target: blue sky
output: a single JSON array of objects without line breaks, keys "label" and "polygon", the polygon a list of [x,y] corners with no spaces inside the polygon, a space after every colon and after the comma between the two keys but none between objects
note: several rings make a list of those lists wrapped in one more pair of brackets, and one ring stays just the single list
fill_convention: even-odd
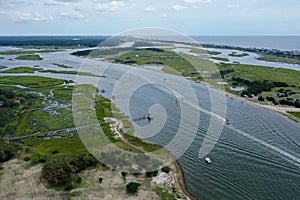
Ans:
[{"label": "blue sky", "polygon": [[0,35],[60,35],[73,34],[83,35],[87,34],[100,35],[114,35],[132,29],[146,27],[158,27],[172,29],[191,35],[300,35],[300,1],[298,0],[186,0],[75,0],[0,0]]}]

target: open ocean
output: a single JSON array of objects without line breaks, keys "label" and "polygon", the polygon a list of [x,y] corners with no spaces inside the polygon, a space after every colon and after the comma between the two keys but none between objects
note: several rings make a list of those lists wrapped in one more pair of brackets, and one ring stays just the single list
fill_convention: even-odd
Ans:
[{"label": "open ocean", "polygon": [[243,47],[248,47],[265,48],[269,49],[290,50],[299,50],[300,52],[300,36],[192,36],[192,38],[201,43],[202,43],[225,45]]}]

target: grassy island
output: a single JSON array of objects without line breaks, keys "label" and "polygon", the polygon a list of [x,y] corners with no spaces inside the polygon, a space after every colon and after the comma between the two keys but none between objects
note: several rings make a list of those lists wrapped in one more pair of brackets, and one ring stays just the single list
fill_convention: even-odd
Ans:
[{"label": "grassy island", "polygon": [[38,55],[22,55],[15,58],[18,60],[43,60],[43,58]]},{"label": "grassy island", "polygon": [[300,62],[300,59],[295,58],[291,58],[282,56],[268,55],[263,54],[258,58],[257,59],[259,60],[271,62],[287,63],[290,64],[298,64],[299,66]]},{"label": "grassy island", "polygon": [[243,53],[231,52],[233,53],[229,54],[229,56],[236,57],[245,57],[250,55],[247,53]]},{"label": "grassy island", "polygon": [[1,71],[1,73],[34,73],[36,71],[41,70],[41,68],[37,68],[25,67],[18,67],[16,68],[15,68],[7,70]]}]

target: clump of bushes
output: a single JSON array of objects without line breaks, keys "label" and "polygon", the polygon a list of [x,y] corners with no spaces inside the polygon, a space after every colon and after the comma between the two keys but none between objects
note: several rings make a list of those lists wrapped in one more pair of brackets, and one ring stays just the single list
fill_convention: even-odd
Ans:
[{"label": "clump of bushes", "polygon": [[16,146],[9,144],[2,140],[0,140],[0,163],[5,162],[11,159],[16,155],[17,151],[18,150]]},{"label": "clump of bushes", "polygon": [[157,176],[158,174],[158,170],[156,170],[152,171],[146,172],[146,177],[150,178],[153,177]]},{"label": "clump of bushes", "polygon": [[59,187],[65,187],[65,190],[69,190],[73,188],[71,186],[72,184],[73,183],[79,183],[83,180],[82,179],[81,177],[77,177],[76,174],[85,169],[89,167],[97,165],[97,161],[94,157],[87,153],[85,153],[77,156],[69,155],[60,155],[50,156],[47,160],[43,167],[42,172],[42,177],[50,186]]},{"label": "clump of bushes", "polygon": [[170,171],[170,167],[166,166],[165,166],[161,168],[161,171],[167,173],[167,175]]},{"label": "clump of bushes", "polygon": [[264,101],[264,98],[261,96],[259,96],[258,99],[260,101]]},{"label": "clump of bushes", "polygon": [[137,194],[138,190],[141,185],[140,183],[132,182],[131,182],[127,184],[126,187],[126,192],[129,194]]},{"label": "clump of bushes", "polygon": [[286,83],[282,82],[278,82],[267,80],[251,81],[237,77],[233,77],[232,80],[234,81],[235,85],[241,85],[246,86],[248,87],[246,91],[243,91],[242,96],[244,96],[246,95],[250,97],[253,95],[257,96],[259,94],[264,91],[270,91],[274,88],[279,87],[286,87],[290,86]]}]

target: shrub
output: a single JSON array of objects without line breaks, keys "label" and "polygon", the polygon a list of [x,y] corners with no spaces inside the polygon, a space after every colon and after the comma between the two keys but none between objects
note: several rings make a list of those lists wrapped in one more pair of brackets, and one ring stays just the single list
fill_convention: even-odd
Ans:
[{"label": "shrub", "polygon": [[131,182],[127,184],[126,187],[126,192],[129,194],[136,194],[138,192],[138,188],[142,185],[139,183]]},{"label": "shrub", "polygon": [[78,176],[76,176],[74,180],[74,182],[79,184],[82,183],[82,177]]},{"label": "shrub", "polygon": [[264,101],[264,98],[261,96],[259,96],[258,100],[260,101]]},{"label": "shrub", "polygon": [[[98,163],[96,161],[91,155],[87,154],[82,154],[77,156],[69,155],[62,155],[64,154],[58,155],[57,154],[50,157],[49,157],[43,167],[42,172],[42,178],[46,180],[50,185],[58,187],[66,186],[72,182],[76,174],[90,166],[94,166]],[[81,180],[77,177],[77,181]]]},{"label": "shrub", "polygon": [[9,160],[15,156],[17,152],[17,148],[13,145],[9,144],[2,140],[0,140],[0,163],[3,162],[5,162]]},{"label": "shrub", "polygon": [[121,172],[122,177],[123,177],[125,183],[126,177],[128,173],[123,171],[124,172]]},{"label": "shrub", "polygon": [[156,170],[152,171],[146,172],[146,176],[149,178],[154,177],[158,175],[158,170]]},{"label": "shrub", "polygon": [[103,179],[101,176],[98,180],[100,184],[102,183]]},{"label": "shrub", "polygon": [[69,191],[73,189],[74,188],[72,184],[71,183],[67,183],[64,189],[65,191]]},{"label": "shrub", "polygon": [[169,173],[170,172],[170,168],[167,166],[165,166],[161,168],[162,172]]},{"label": "shrub", "polygon": [[29,157],[24,157],[24,161],[26,161],[26,162],[31,160],[31,158]]}]

